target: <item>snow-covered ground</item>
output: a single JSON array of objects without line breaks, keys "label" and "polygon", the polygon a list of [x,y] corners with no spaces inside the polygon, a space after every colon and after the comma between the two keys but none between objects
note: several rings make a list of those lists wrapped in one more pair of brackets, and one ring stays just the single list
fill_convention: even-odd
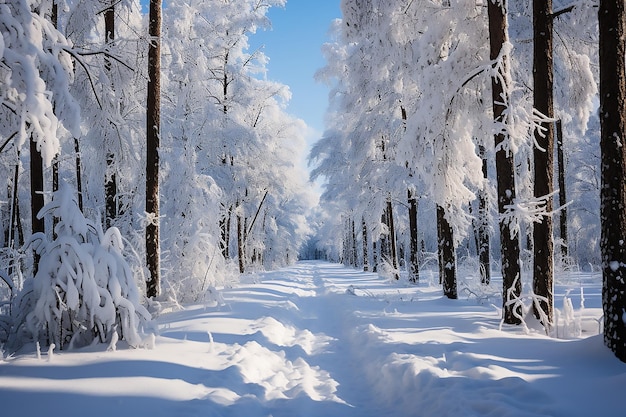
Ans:
[{"label": "snow-covered ground", "polygon": [[[438,416],[624,416],[623,390],[626,385],[626,365],[615,359],[598,334],[601,311],[601,277],[577,274],[558,281],[556,302],[561,312],[559,334],[563,338],[547,337],[530,325],[527,333],[520,327],[500,326],[499,300],[466,296],[470,292],[461,290],[461,300],[444,299],[431,274],[424,274],[419,287],[390,282],[370,274],[323,262],[304,262],[280,271],[245,276],[242,284],[222,292],[223,299],[216,305],[197,305],[156,318],[159,334],[154,341],[147,337],[145,349],[125,349],[120,341],[115,351],[101,346],[79,351],[19,355],[0,360],[0,416],[109,416],[236,416],[240,417],[273,416]],[[575,310],[562,309],[566,293]],[[585,306],[581,309],[581,291]]]}]

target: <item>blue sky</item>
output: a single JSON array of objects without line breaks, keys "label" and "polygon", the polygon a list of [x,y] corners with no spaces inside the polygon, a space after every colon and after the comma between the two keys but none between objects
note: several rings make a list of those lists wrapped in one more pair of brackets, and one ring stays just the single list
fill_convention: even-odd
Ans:
[{"label": "blue sky", "polygon": [[311,134],[320,136],[324,128],[323,122],[328,100],[328,89],[325,85],[314,80],[314,73],[326,64],[320,49],[323,43],[329,40],[328,33],[332,21],[341,16],[340,7],[340,0],[288,0],[285,8],[270,8],[269,17],[272,22],[272,30],[258,32],[249,40],[253,49],[264,44],[264,52],[270,59],[267,78],[288,85],[292,93],[292,98],[288,108],[289,113],[304,120],[314,130]]}]

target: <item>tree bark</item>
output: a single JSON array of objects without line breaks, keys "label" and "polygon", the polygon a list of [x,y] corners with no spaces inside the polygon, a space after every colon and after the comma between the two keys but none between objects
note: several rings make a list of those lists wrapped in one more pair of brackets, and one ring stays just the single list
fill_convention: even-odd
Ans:
[{"label": "tree bark", "polygon": [[[500,217],[499,224],[501,244],[501,256],[503,283],[503,321],[508,324],[519,324],[521,315],[521,304],[516,307],[508,302],[509,296],[516,298],[520,296],[521,290],[519,255],[519,232],[511,229],[509,223],[504,216],[508,206],[514,203],[516,194],[514,157],[511,151],[507,148],[508,134],[501,131],[494,136],[495,141],[498,206]],[[494,60],[499,57],[502,47],[508,41],[506,11],[506,1],[489,0],[488,5],[490,48],[490,58]],[[500,79],[493,77],[492,82],[492,95],[494,119],[495,123],[506,123],[506,113],[508,101],[507,93],[509,86],[504,86]],[[508,79],[508,57],[504,56],[502,66],[504,73],[502,77],[505,83]]]},{"label": "tree bark", "polygon": [[409,269],[408,267],[409,281],[413,283],[418,283],[419,281],[418,233],[417,217],[418,209],[418,205],[414,190],[408,189],[409,218],[410,240]]},{"label": "tree bark", "polygon": [[373,259],[372,272],[377,273],[378,271],[378,260],[379,256],[378,255],[378,247],[377,242],[375,239],[372,243],[372,257]]},{"label": "tree bark", "polygon": [[351,222],[351,227],[352,259],[352,266],[355,268],[359,267],[358,266],[358,259],[357,240],[355,226],[355,222],[353,217],[351,217],[350,224]]},{"label": "tree bark", "polygon": [[[60,159],[60,152],[58,152],[53,159],[52,164],[52,193],[58,191],[59,187],[59,181]],[[58,6],[56,1],[53,1],[51,9],[51,22],[54,27],[58,29]],[[56,234],[55,232],[56,226],[59,220],[57,216],[53,216],[53,225],[52,227],[53,233],[56,239]]]},{"label": "tree bark", "polygon": [[397,255],[397,247],[394,222],[392,204],[390,197],[387,201],[387,216],[389,232],[389,241],[390,257],[391,265],[393,269],[394,279],[399,280],[398,266]]},{"label": "tree bark", "polygon": [[[534,56],[533,60],[534,100],[534,108],[548,118],[554,118],[553,101],[553,35],[552,0],[533,0]],[[544,326],[550,326],[553,321],[554,274],[553,267],[554,260],[553,229],[552,215],[553,207],[552,196],[546,199],[545,209],[548,214],[544,215],[540,222],[533,223],[533,290],[535,295],[541,297],[533,306],[535,317],[541,321]],[[536,144],[533,150],[534,162],[534,195],[535,199],[544,198],[553,192],[553,177],[554,163],[553,159],[554,145],[554,125],[552,121],[540,123],[541,129],[535,129],[534,136]]]},{"label": "tree bark", "polygon": [[369,242],[368,241],[367,226],[364,218],[362,218],[362,238],[363,260],[363,271],[367,272],[369,270],[368,247]]},{"label": "tree bark", "polygon": [[238,258],[239,272],[243,274],[245,271],[245,245],[244,243],[245,239],[244,234],[245,227],[243,223],[242,215],[238,213],[237,216],[237,232],[238,254]]},{"label": "tree bark", "polygon": [[151,218],[146,228],[146,259],[150,276],[147,282],[147,298],[154,297],[160,295],[160,250],[159,227],[159,156],[160,134],[160,65],[161,26],[162,0],[150,0],[149,17],[149,32],[150,40],[148,54],[148,58],[147,117],[146,194],[146,212]]},{"label": "tree bark", "polygon": [[453,236],[453,230],[445,215],[445,209],[437,204],[438,244],[438,252],[440,271],[439,269],[440,281],[443,286],[443,291],[444,295],[451,299],[458,299],[457,291],[456,268],[455,250]]},{"label": "tree bark", "polygon": [[626,362],[626,323],[623,318],[626,307],[626,135],[626,73],[624,57],[626,53],[626,44],[625,33],[626,19],[625,4],[623,0],[600,0],[599,12],[599,32],[600,38],[599,59],[600,63],[601,179],[601,239],[600,244],[602,260],[603,278],[604,343],[621,361]]},{"label": "tree bark", "polygon": [[568,255],[568,245],[567,214],[567,202],[565,170],[565,163],[563,141],[562,123],[560,119],[556,123],[556,135],[557,153],[558,173],[559,195],[559,224],[561,244],[561,253],[563,261]]},{"label": "tree bark", "polygon": [[44,218],[38,219],[37,215],[44,205],[44,198],[43,191],[44,187],[43,168],[43,161],[41,155],[37,149],[37,143],[31,138],[30,145],[30,164],[31,190],[31,221],[32,233],[45,232]]},{"label": "tree bark", "polygon": [[[106,161],[105,188],[105,224],[107,228],[112,226],[118,214],[117,193],[116,166],[115,157],[113,153],[108,149],[110,145],[107,142]],[[115,38],[115,6],[116,0],[111,0],[111,5],[104,11],[105,35],[105,45],[110,45]],[[105,70],[111,76],[111,60],[105,57]],[[110,78],[111,88],[115,89],[112,81]]]},{"label": "tree bark", "polygon": [[486,189],[488,180],[488,164],[484,145],[479,145],[479,151],[482,162],[483,183],[478,192],[478,197],[479,211],[478,215],[479,219],[478,234],[478,251],[479,261],[481,268],[481,283],[487,285],[490,283],[490,249],[489,226],[488,194]]},{"label": "tree bark", "polygon": [[220,248],[224,259],[230,259],[230,253],[229,249],[230,243],[230,233],[231,225],[232,209],[232,205],[226,210],[224,205],[222,204],[223,214],[219,221],[220,233],[221,237],[220,242]]},{"label": "tree bark", "polygon": [[78,206],[80,211],[83,212],[83,204],[82,181],[82,167],[81,160],[80,147],[78,138],[74,138],[75,163],[76,177],[77,190],[78,198]]}]

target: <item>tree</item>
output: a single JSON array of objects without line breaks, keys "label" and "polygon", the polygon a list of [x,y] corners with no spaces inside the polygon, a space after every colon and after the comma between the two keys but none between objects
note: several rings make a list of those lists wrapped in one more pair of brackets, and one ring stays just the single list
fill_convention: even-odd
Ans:
[{"label": "tree", "polygon": [[493,61],[498,73],[492,78],[492,95],[494,120],[498,127],[498,131],[495,135],[496,167],[499,222],[501,245],[501,256],[503,283],[503,319],[506,324],[519,324],[521,320],[521,306],[512,302],[521,295],[521,282],[519,258],[519,235],[511,220],[509,211],[515,200],[515,169],[513,152],[508,143],[509,137],[506,129],[508,97],[511,80],[509,70],[508,55],[510,48],[508,41],[506,9],[506,0],[488,0],[490,57]]},{"label": "tree", "polygon": [[31,181],[31,216],[32,232],[44,231],[44,222],[36,216],[44,202],[44,182],[43,167],[49,167],[60,149],[59,130],[63,127],[76,133],[80,124],[78,107],[70,92],[70,85],[73,79],[72,64],[69,51],[71,45],[63,35],[55,28],[50,18],[53,2],[36,2],[23,0],[1,4],[0,19],[3,48],[0,73],[0,131],[7,140],[3,145],[3,149],[10,141],[14,147],[16,156],[24,156],[21,151],[28,140],[29,146]]},{"label": "tree", "polygon": [[554,252],[552,231],[553,227],[552,217],[553,205],[552,199],[554,162],[553,161],[554,138],[553,81],[553,31],[552,0],[533,0],[533,29],[534,49],[533,54],[534,108],[540,115],[541,120],[536,127],[534,133],[535,145],[533,149],[534,177],[534,196],[537,201],[545,201],[543,217],[533,223],[533,291],[537,299],[533,304],[534,315],[543,323],[544,327],[549,328],[553,321]]},{"label": "tree", "polygon": [[149,17],[149,33],[150,39],[148,57],[147,117],[146,136],[146,212],[148,217],[146,228],[146,261],[150,275],[147,284],[147,297],[154,297],[160,294],[160,248],[159,225],[159,154],[160,132],[160,88],[161,54],[160,50],[161,42],[161,18],[162,4],[161,0],[150,0]]},{"label": "tree", "polygon": [[59,191],[55,192],[52,199],[38,215],[42,217],[49,215],[59,219],[55,227],[55,239],[49,240],[44,233],[33,233],[29,243],[41,257],[40,267],[34,278],[30,279],[23,292],[21,302],[16,306],[26,306],[29,310],[17,312],[17,316],[26,316],[25,322],[20,323],[31,333],[35,341],[53,343],[60,349],[89,345],[94,341],[114,343],[118,340],[126,340],[133,348],[141,345],[140,328],[150,319],[150,315],[140,303],[140,295],[130,267],[122,255],[122,238],[117,228],[111,228],[104,231],[96,224],[84,218],[70,189],[66,184],[61,184]]},{"label": "tree", "polygon": [[626,44],[626,18],[625,3],[620,0],[601,0],[598,12],[600,43],[599,57],[600,61],[600,105],[601,139],[600,143],[602,164],[601,173],[602,180],[600,217],[601,223],[601,246],[603,282],[604,342],[620,360],[626,362],[626,324],[623,316],[626,309],[626,180],[626,147],[624,143],[626,139],[626,70],[625,66]]},{"label": "tree", "polygon": [[[145,146],[147,57],[148,43],[143,34],[147,31],[138,2],[131,0],[76,0],[60,9],[59,24],[73,44],[72,55],[74,62],[74,81],[71,91],[81,106],[82,131],[63,143],[63,154],[76,154],[74,170],[79,195],[79,203],[87,210],[97,210],[103,218],[103,225],[114,223],[128,238],[136,229],[136,213],[145,211],[145,198],[143,182],[145,169],[143,155],[135,150]],[[90,168],[84,171],[81,166]],[[134,243],[143,247],[143,243]]]}]

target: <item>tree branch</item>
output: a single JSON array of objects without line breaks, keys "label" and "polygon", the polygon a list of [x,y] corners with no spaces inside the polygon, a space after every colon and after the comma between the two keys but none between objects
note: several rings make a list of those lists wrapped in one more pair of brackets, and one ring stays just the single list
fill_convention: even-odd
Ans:
[{"label": "tree branch", "polygon": [[550,16],[554,19],[558,17],[563,14],[570,12],[576,7],[575,3],[574,5],[569,6],[554,12]]},{"label": "tree branch", "polygon": [[1,153],[8,144],[18,133],[18,131],[16,131],[0,146],[0,151]]}]

